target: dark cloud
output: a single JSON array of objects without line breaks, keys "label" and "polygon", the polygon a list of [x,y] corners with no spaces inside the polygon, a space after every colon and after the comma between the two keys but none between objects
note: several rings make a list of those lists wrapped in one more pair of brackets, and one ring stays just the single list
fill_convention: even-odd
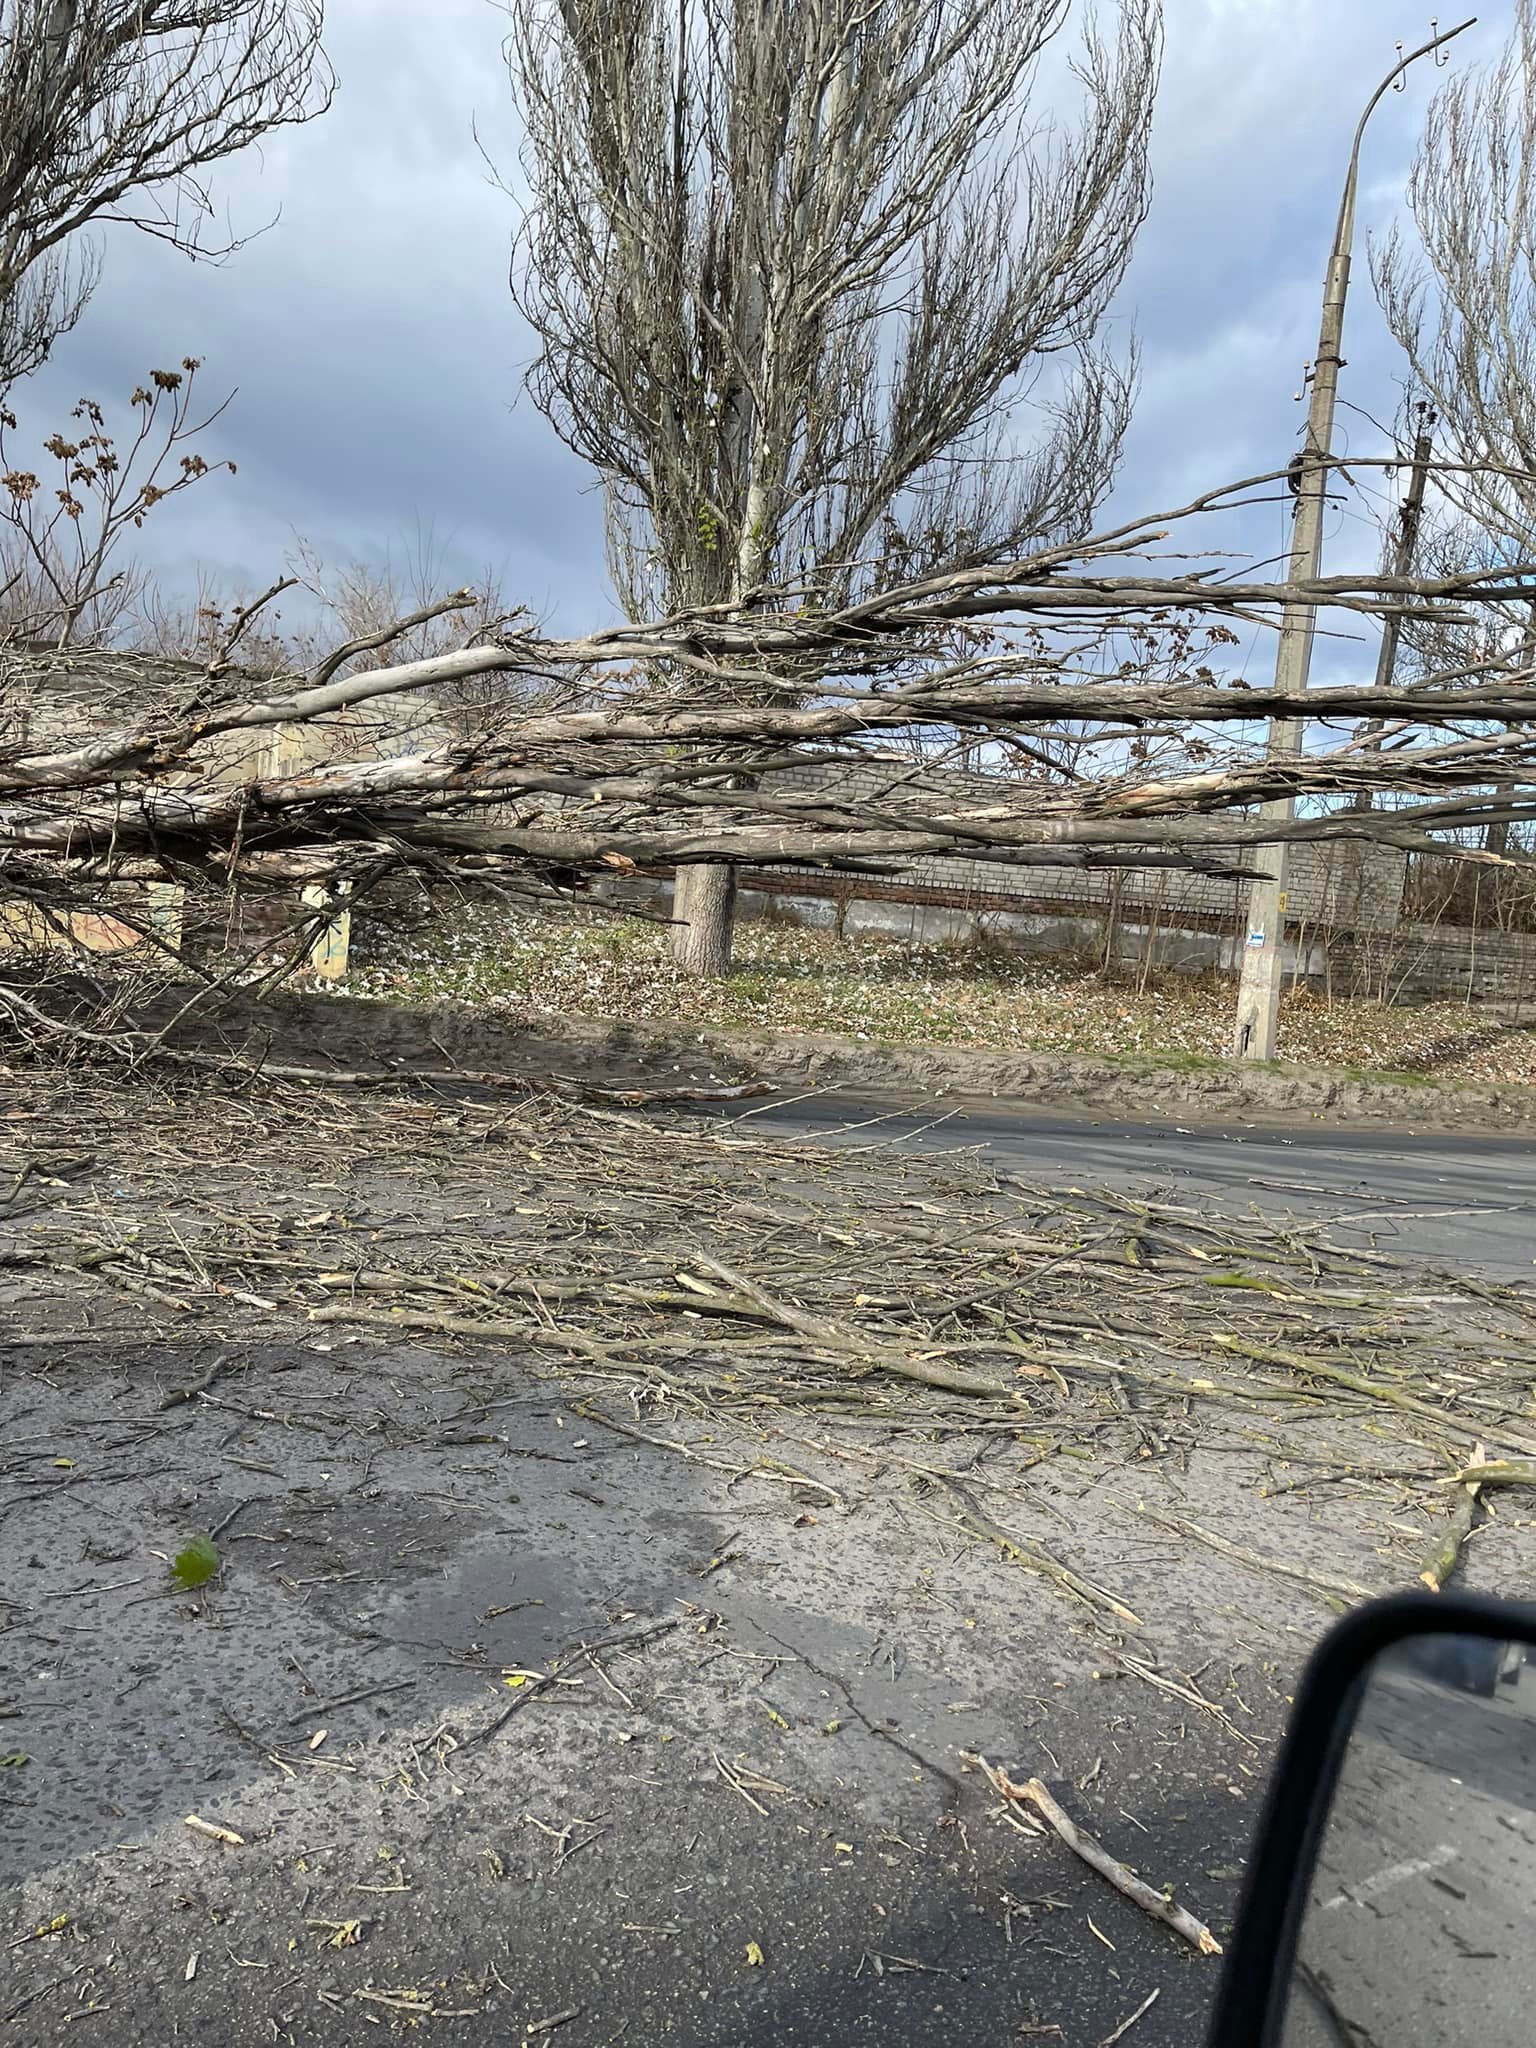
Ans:
[{"label": "dark cloud", "polygon": [[262,586],[278,573],[297,533],[329,560],[378,559],[430,528],[452,581],[497,569],[508,590],[572,627],[604,613],[600,503],[585,472],[517,391],[530,344],[509,300],[506,275],[516,209],[492,181],[471,129],[515,174],[516,140],[495,12],[479,0],[333,0],[328,40],[342,84],[330,114],[223,168],[217,194],[237,235],[282,215],[222,266],[195,263],[125,230],[109,233],[105,278],[82,323],[20,397],[25,424],[44,432],[83,391],[119,408],[149,367],[197,354],[208,394],[238,393],[207,441],[207,452],[235,458],[238,477],[213,479],[145,523],[141,554],[169,582],[189,587],[195,563],[235,585]]},{"label": "dark cloud", "polygon": [[[1399,36],[1411,48],[1429,34],[1427,15],[1382,0],[1167,0],[1167,61],[1154,135],[1155,198],[1119,305],[1136,324],[1143,346],[1143,391],[1112,510],[1124,517],[1185,502],[1203,488],[1284,465],[1299,443],[1307,408],[1293,399],[1316,347],[1322,287],[1352,137],[1365,100],[1392,64]],[[1391,446],[1370,418],[1392,425],[1406,369],[1381,319],[1370,284],[1366,245],[1396,217],[1435,73],[1426,61],[1376,109],[1366,134],[1335,446],[1342,454],[1387,455]],[[1380,549],[1378,520],[1391,509],[1394,485],[1378,471],[1362,470],[1327,524],[1325,568],[1373,565]],[[1198,522],[1199,542],[1267,558],[1288,550],[1290,522],[1285,506],[1267,505],[1244,514]],[[1375,662],[1374,635],[1340,620],[1340,638],[1321,638],[1314,655],[1314,678],[1343,677]],[[1456,46],[1458,63],[1479,61],[1508,33],[1509,7],[1498,0]],[[1260,638],[1253,658],[1261,668],[1268,652]]]},{"label": "dark cloud", "polygon": [[[220,172],[217,195],[238,234],[282,216],[221,267],[193,263],[124,230],[109,233],[104,280],[80,327],[23,394],[26,426],[44,432],[83,391],[121,406],[149,366],[197,353],[209,394],[239,393],[208,439],[208,453],[234,456],[239,477],[213,479],[145,525],[142,555],[172,586],[190,589],[198,566],[248,589],[271,580],[298,533],[331,560],[398,555],[428,529],[450,580],[498,569],[508,590],[572,629],[612,615],[604,581],[600,497],[518,388],[530,346],[505,285],[515,207],[493,183],[471,125],[506,176],[516,178],[517,144],[496,8],[475,0],[331,0],[328,41],[341,81],[333,111]],[[1366,93],[1392,60],[1395,39],[1425,32],[1392,0],[1168,0],[1166,71],[1155,136],[1157,195],[1116,313],[1143,341],[1144,388],[1113,513],[1170,506],[1215,483],[1285,462],[1304,411],[1291,398],[1315,344],[1319,294],[1349,140]],[[1392,218],[1432,78],[1427,72],[1381,108],[1368,138],[1343,394],[1379,419],[1393,416],[1400,370],[1369,291],[1363,236]],[[1274,505],[1210,530],[1210,540],[1270,554],[1286,545],[1287,515]],[[1374,560],[1377,541],[1363,501],[1335,519],[1334,562]],[[1375,452],[1381,437],[1352,412],[1340,412],[1341,445]],[[1497,18],[1472,33],[1485,51],[1508,24]]]}]

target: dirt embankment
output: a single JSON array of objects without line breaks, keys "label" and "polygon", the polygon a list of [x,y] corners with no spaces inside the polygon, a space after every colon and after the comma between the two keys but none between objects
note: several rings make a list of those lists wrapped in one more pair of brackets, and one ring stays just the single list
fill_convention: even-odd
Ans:
[{"label": "dirt embankment", "polygon": [[1316,1117],[1335,1123],[1392,1123],[1424,1128],[1515,1130],[1536,1126],[1536,1089],[1486,1082],[1381,1079],[1305,1069],[1060,1056],[948,1046],[884,1047],[833,1035],[738,1031],[547,1017],[522,1021],[456,1004],[409,1006],[294,993],[264,1003],[247,1002],[220,1013],[217,1028],[194,1017],[176,1032],[176,1043],[205,1047],[216,1041],[253,1058],[352,1070],[424,1068],[597,1079],[613,1085],[763,1081],[776,1088],[1001,1100],[1128,1117],[1176,1114],[1189,1119],[1280,1121]]}]

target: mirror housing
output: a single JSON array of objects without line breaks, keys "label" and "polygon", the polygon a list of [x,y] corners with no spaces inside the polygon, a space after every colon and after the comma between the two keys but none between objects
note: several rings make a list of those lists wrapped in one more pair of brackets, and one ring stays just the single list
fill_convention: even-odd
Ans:
[{"label": "mirror housing", "polygon": [[1280,2048],[1296,1963],[1299,1935],[1342,1767],[1369,1679],[1380,1662],[1415,1638],[1480,1638],[1492,1645],[1517,1643],[1536,1646],[1536,1606],[1450,1592],[1405,1594],[1365,1604],[1342,1619],[1319,1644],[1304,1672],[1250,1854],[1241,1902],[1220,1981],[1206,2048]]}]

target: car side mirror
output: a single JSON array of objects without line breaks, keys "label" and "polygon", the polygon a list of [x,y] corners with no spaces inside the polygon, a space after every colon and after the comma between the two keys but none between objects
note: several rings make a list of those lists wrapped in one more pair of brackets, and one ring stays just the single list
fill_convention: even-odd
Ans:
[{"label": "car side mirror", "polygon": [[1515,2048],[1536,2036],[1536,1609],[1466,1594],[1412,1595],[1366,1604],[1330,1631],[1308,1666],[1269,1792],[1220,1986],[1207,2048],[1452,2048],[1460,2040],[1485,2048]]}]

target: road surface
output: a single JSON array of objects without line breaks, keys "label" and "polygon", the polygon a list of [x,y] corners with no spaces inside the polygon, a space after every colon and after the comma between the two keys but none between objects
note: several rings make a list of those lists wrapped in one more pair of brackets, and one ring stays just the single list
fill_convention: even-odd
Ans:
[{"label": "road surface", "polygon": [[1528,1137],[1343,1130],[1309,1122],[1288,1130],[1256,1125],[1182,1125],[1170,1120],[1142,1123],[938,1102],[910,1110],[878,1099],[832,1094],[778,1099],[728,1119],[744,1132],[778,1132],[787,1145],[898,1143],[927,1150],[979,1148],[996,1168],[1044,1184],[1105,1185],[1253,1205],[1267,1215],[1337,1216],[1351,1220],[1340,1241],[1366,1242],[1420,1263],[1473,1270],[1504,1281],[1536,1279],[1536,1144]]},{"label": "road surface", "polygon": [[[1135,1415],[1113,1420],[1096,1462],[985,1448],[1000,1519],[1126,1597],[1148,1625],[1119,1646],[1006,1547],[959,1533],[950,1503],[914,1482],[952,1446],[878,1441],[796,1414],[774,1418],[776,1457],[814,1461],[822,1480],[792,1488],[727,1417],[639,1404],[621,1377],[587,1413],[519,1353],[345,1339],[274,1314],[256,1337],[115,1334],[90,1295],[68,1343],[0,1346],[9,1579],[0,1593],[0,1751],[22,1759],[0,1772],[0,2033],[23,2048],[109,2037],[129,2048],[271,2040],[323,2048],[421,2030],[463,2048],[552,2039],[555,2048],[811,2048],[1040,2039],[1057,2048],[1193,2048],[1216,1971],[1055,1841],[1006,1826],[968,1754],[1046,1774],[1079,1821],[1224,1933],[1293,1667],[1331,1615],[1312,1586],[1149,1533],[1136,1505],[1188,1508],[1263,1543],[1330,1543],[1329,1563],[1390,1584],[1381,1506],[1291,1498],[1255,1533],[1254,1451],[1194,1439],[1133,1464]],[[980,1146],[998,1169],[1061,1185],[1106,1183],[1332,1214],[1414,1256],[1530,1278],[1536,1165],[1520,1143],[1113,1124],[941,1106],[893,1117],[881,1105],[828,1097],[753,1105],[740,1129],[797,1144]],[[426,1228],[471,1201],[503,1223],[511,1178],[503,1153],[480,1147],[474,1183],[423,1193],[414,1158],[361,1171],[346,1198],[376,1226]],[[166,1563],[190,1531],[218,1532],[219,1583],[187,1598],[167,1584]],[[1529,1575],[1513,1514],[1476,1551],[1477,1568]],[[114,1159],[101,1193],[149,1216],[166,1197]],[[327,1199],[298,1163],[278,1199],[305,1229]],[[1397,1860],[1427,1854],[1410,1830]]]},{"label": "road surface", "polygon": [[1342,1773],[1301,1934],[1302,1967],[1285,2034],[1286,2048],[1368,2048],[1369,2043],[1424,2048],[1450,2040],[1476,2040],[1482,2048],[1514,2048],[1528,2040],[1536,1978],[1528,1932],[1536,1896],[1536,1726],[1531,1717],[1530,1677],[1486,1700],[1413,1674],[1380,1670],[1371,1677]]}]

